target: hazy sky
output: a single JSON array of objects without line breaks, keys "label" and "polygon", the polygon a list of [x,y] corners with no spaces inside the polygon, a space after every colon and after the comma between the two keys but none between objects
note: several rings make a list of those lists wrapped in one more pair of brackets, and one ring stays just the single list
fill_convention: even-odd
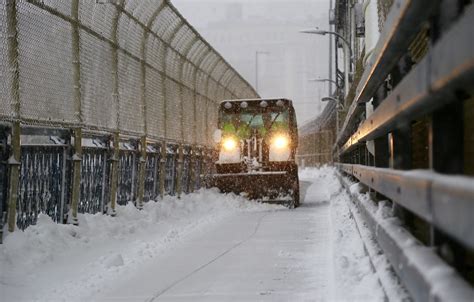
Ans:
[{"label": "hazy sky", "polygon": [[[328,94],[328,87],[323,83],[308,82],[313,78],[328,78],[328,63],[329,43],[327,37],[301,34],[300,29],[312,27],[328,28],[328,20],[329,0],[172,0],[173,4],[179,9],[184,16],[202,35],[247,81],[255,87],[258,79],[259,93],[262,97],[284,97],[292,99],[294,102],[300,126],[317,116],[325,106],[319,99]],[[260,55],[256,60],[256,52],[264,52],[269,53]]]}]

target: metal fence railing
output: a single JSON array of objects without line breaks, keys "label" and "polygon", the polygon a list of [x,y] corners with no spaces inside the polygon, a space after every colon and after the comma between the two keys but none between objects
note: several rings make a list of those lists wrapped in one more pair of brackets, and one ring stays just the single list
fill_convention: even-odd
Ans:
[{"label": "metal fence railing", "polygon": [[[9,142],[0,148],[0,154],[8,154],[8,167],[0,165],[0,186],[8,178],[9,187],[0,192],[2,212],[9,208],[9,229],[13,231],[16,220],[21,228],[33,223],[39,212],[53,213],[56,221],[63,221],[69,210],[69,217],[76,221],[77,212],[93,212],[114,209],[117,202],[122,204],[134,199],[139,204],[164,193],[177,194],[199,186],[199,177],[193,175],[197,170],[189,167],[202,167],[191,160],[202,161],[207,155],[213,129],[217,122],[217,104],[224,99],[258,97],[257,93],[196,31],[168,0],[85,0],[3,0],[0,5],[0,122]],[[47,173],[55,173],[55,183],[47,183]],[[62,208],[58,210],[50,205],[60,203]],[[175,150],[172,156],[165,151],[171,149]],[[183,181],[187,182],[185,190],[181,187]],[[27,133],[29,141],[23,139]]]},{"label": "metal fence railing", "polygon": [[[471,160],[474,148],[473,121],[470,117],[474,111],[474,49],[473,45],[474,7],[469,1],[454,5],[449,1],[430,1],[396,0],[392,1],[379,1],[384,23],[372,54],[366,62],[360,81],[353,83],[354,94],[352,99],[346,97],[346,104],[350,106],[333,148],[334,157],[339,159],[336,165],[345,175],[357,180],[374,193],[373,201],[366,203],[355,200],[355,204],[367,219],[367,223],[403,283],[416,301],[468,301],[473,299],[474,269],[474,237],[472,232],[474,212],[474,167]],[[373,211],[379,200],[389,200],[392,204],[398,225],[383,221]],[[453,272],[444,278],[431,279],[431,269],[436,266],[441,270]],[[339,28],[342,35],[351,36],[346,28]],[[449,290],[437,291],[441,287]],[[413,244],[406,244],[408,238]]]}]

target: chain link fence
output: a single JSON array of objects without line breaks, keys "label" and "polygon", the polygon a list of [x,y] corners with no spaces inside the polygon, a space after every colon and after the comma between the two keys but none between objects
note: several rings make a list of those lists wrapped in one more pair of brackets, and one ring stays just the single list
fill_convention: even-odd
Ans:
[{"label": "chain link fence", "polygon": [[335,141],[337,125],[340,120],[339,114],[337,110],[335,102],[329,102],[326,106],[322,113],[315,119],[302,126],[299,132],[299,144],[297,156],[297,160],[300,167],[315,167],[333,163],[333,148]]},{"label": "chain link fence", "polygon": [[[201,121],[203,115],[196,112],[203,110],[210,123],[216,120],[216,105],[223,99],[257,97],[255,91],[196,31],[180,14],[169,1],[151,0],[145,1],[41,0],[4,0],[0,6],[0,53],[1,91],[0,114],[3,120],[19,120],[24,124],[70,127],[80,126],[85,130],[98,130],[138,136],[146,134],[150,138],[171,140],[182,143],[207,145],[209,141],[209,132]],[[17,93],[19,105],[16,109],[13,93]],[[187,131],[195,126],[197,131]]]},{"label": "chain link fence", "polygon": [[168,0],[5,0],[0,2],[0,124],[9,139],[0,153],[9,156],[8,164],[0,172],[2,213],[8,211],[9,228],[16,223],[21,228],[34,224],[39,213],[51,214],[56,222],[64,222],[68,215],[76,218],[77,212],[88,213],[101,212],[132,200],[147,201],[164,194],[172,195],[190,192],[201,185],[199,174],[208,172],[206,158],[210,156],[211,137],[217,122],[217,106],[223,99],[252,98],[258,97],[256,91],[209,45]]}]

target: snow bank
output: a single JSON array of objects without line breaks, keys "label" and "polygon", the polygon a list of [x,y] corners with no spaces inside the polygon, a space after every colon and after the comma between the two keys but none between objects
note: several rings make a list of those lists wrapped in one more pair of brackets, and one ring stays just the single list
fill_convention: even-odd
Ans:
[{"label": "snow bank", "polygon": [[99,214],[79,214],[79,226],[55,224],[47,215],[39,215],[37,225],[32,226],[23,231],[16,231],[6,236],[4,244],[0,246],[0,301],[26,300],[34,300],[43,301],[61,299],[68,301],[76,299],[80,300],[84,293],[98,291],[107,283],[118,277],[117,272],[125,271],[146,259],[153,258],[192,232],[204,231],[206,227],[236,212],[249,211],[265,211],[282,208],[280,206],[255,203],[233,194],[222,195],[217,190],[202,190],[196,193],[183,196],[181,200],[174,197],[165,197],[163,201],[147,203],[140,212],[132,203],[118,207],[116,217]]},{"label": "snow bank", "polygon": [[[335,167],[324,166],[318,169],[310,168],[302,170],[300,174],[300,180],[313,182],[312,186],[308,190],[307,195],[311,196],[311,199],[320,202],[328,202],[330,207],[331,235],[331,244],[333,264],[333,273],[331,285],[331,294],[330,301],[384,301],[385,296],[377,275],[372,268],[369,257],[362,241],[356,224],[352,216],[348,206],[351,201],[349,194],[344,189],[339,179]],[[351,187],[351,191],[358,192],[363,191],[363,187],[357,184]]]},{"label": "snow bank", "polygon": [[[371,258],[372,264],[380,282],[384,288],[386,294],[391,300],[398,301],[409,301],[411,299],[407,291],[399,282],[398,278],[393,270],[390,262],[378,244],[374,235],[365,222],[362,214],[354,203],[350,202],[348,205],[357,223],[359,232],[365,245],[366,250]],[[379,201],[378,204],[373,204],[371,194],[373,193],[368,192],[368,188],[362,184],[357,182],[353,183],[348,179],[344,179],[351,195],[356,197],[358,201],[362,203],[365,208],[369,209],[380,223],[384,223],[399,224],[393,213],[393,209],[388,201]],[[407,246],[414,243],[406,242]]]}]

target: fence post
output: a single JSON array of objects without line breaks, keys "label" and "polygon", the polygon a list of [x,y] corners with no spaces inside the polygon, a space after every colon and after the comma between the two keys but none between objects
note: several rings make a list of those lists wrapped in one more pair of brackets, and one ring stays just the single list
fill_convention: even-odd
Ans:
[{"label": "fence post", "polygon": [[166,141],[163,141],[161,147],[160,167],[160,198],[162,199],[164,198],[165,186],[166,169],[167,153],[167,146]]},{"label": "fence post", "polygon": [[178,198],[181,198],[182,190],[182,180],[183,174],[184,162],[183,145],[179,145],[178,148],[178,163],[176,176],[177,178],[177,184],[176,186],[177,190],[177,194]]},{"label": "fence post", "polygon": [[196,171],[195,167],[196,157],[195,153],[196,149],[194,144],[190,149],[190,155],[189,174],[190,179],[189,182],[189,193],[193,193],[195,191],[196,177],[195,175]]},{"label": "fence post", "polygon": [[74,154],[72,158],[73,164],[73,181],[72,185],[71,208],[71,216],[69,222],[75,225],[78,225],[78,220],[77,218],[79,201],[80,197],[81,173],[82,151],[82,129],[77,127],[74,131]]},{"label": "fence post", "polygon": [[[79,0],[73,0],[71,6],[71,15],[73,20],[72,24],[72,45],[73,67],[74,95],[74,108],[77,122],[82,123],[82,101],[81,90],[80,57],[80,39],[78,23],[79,13]],[[71,203],[71,213],[70,222],[75,225],[78,225],[78,221],[77,216],[80,197],[81,175],[82,151],[82,129],[78,127],[74,131],[74,154],[72,158],[73,164],[73,177]]]},{"label": "fence post", "polygon": [[147,141],[146,136],[141,137],[140,146],[140,156],[139,160],[138,191],[138,204],[138,209],[143,209],[144,198],[145,188],[145,181],[147,150]]},{"label": "fence post", "polygon": [[21,129],[19,121],[15,121],[12,126],[11,137],[11,144],[12,152],[11,156],[8,161],[10,173],[9,174],[9,189],[8,194],[9,198],[8,203],[8,228],[9,232],[13,232],[15,230],[16,220],[16,209],[19,196],[18,197],[19,186],[20,170],[21,156],[20,133]]},{"label": "fence post", "polygon": [[116,216],[116,203],[117,199],[118,177],[118,168],[120,141],[119,133],[118,132],[113,135],[113,151],[112,149],[113,154],[111,160],[111,175],[110,204],[110,210],[109,214],[113,217]]},{"label": "fence post", "polygon": [[110,206],[109,214],[113,217],[116,216],[117,190],[118,188],[118,164],[120,152],[120,107],[119,88],[118,65],[118,25],[121,14],[120,7],[124,6],[124,0],[118,0],[115,14],[112,20],[112,40],[113,44],[112,49],[112,66],[113,92],[114,102],[116,106],[116,131],[113,136],[113,154],[111,160],[111,171]]},{"label": "fence post", "polygon": [[15,230],[16,222],[16,210],[18,198],[21,156],[21,148],[20,135],[21,131],[20,118],[19,70],[18,55],[18,40],[17,21],[16,0],[6,0],[7,25],[8,39],[7,43],[8,51],[8,63],[12,73],[11,97],[13,98],[12,103],[13,105],[12,110],[16,120],[12,123],[11,138],[11,155],[8,161],[9,169],[8,207],[8,228],[9,232],[13,232]]}]

